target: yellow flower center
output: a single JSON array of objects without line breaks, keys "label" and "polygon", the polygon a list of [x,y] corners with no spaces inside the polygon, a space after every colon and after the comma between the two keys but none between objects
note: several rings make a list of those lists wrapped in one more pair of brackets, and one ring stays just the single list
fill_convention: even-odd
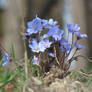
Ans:
[{"label": "yellow flower center", "polygon": [[33,26],[34,29],[37,29],[37,26]]},{"label": "yellow flower center", "polygon": [[36,47],[35,50],[38,50],[40,48]]},{"label": "yellow flower center", "polygon": [[73,28],[72,31],[75,31],[75,28]]},{"label": "yellow flower center", "polygon": [[49,46],[47,45],[49,44],[45,44],[45,47]]},{"label": "yellow flower center", "polygon": [[56,32],[56,34],[59,34],[59,32]]}]

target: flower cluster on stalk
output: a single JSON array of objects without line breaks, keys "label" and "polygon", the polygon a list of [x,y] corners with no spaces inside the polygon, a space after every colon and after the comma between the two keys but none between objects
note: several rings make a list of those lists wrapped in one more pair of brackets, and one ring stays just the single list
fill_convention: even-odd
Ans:
[{"label": "flower cluster on stalk", "polygon": [[[82,38],[87,38],[87,35],[85,34],[81,34],[80,31],[80,26],[79,28],[78,24],[67,24],[68,33],[71,34],[72,34],[72,42],[70,42],[66,39],[65,38],[63,34],[64,34],[64,30],[59,28],[58,22],[53,20],[52,18],[47,20],[46,19],[42,19],[36,16],[32,21],[28,22],[27,23],[27,28],[25,33],[24,34],[25,37],[24,38],[28,40],[29,44],[30,45],[28,45],[31,50],[34,54],[34,56],[32,60],[32,63],[35,65],[40,65],[38,66],[45,64],[43,60],[42,59],[44,55],[46,60],[47,58],[48,62],[47,61],[46,65],[49,64],[50,60],[49,62],[50,59],[56,61],[57,63],[57,65],[61,66],[59,67],[65,70],[64,66],[67,66],[65,65],[67,61],[67,64],[72,64],[71,63],[72,61],[76,59],[77,61],[77,57],[74,57],[74,56],[78,50],[84,49],[86,47],[83,45],[79,44],[79,40],[84,39]],[[5,50],[4,53],[4,54],[2,66],[7,66],[9,64],[10,58],[8,54],[8,52],[7,54]],[[74,48],[76,49],[74,53],[71,58],[68,59],[69,55],[70,55]],[[42,57],[39,56],[43,53]],[[42,69],[46,69],[44,68],[42,67]],[[71,65],[67,65],[69,66]],[[69,69],[68,67],[67,69]],[[69,38],[69,35],[68,36]],[[62,58],[59,58],[60,57]]]},{"label": "flower cluster on stalk", "polygon": [[[71,43],[69,43],[69,41],[65,39],[63,33],[64,35],[64,30],[59,28],[58,22],[53,20],[54,19],[45,20],[47,19],[42,19],[36,16],[35,19],[34,19],[30,22],[27,23],[27,29],[25,35],[26,36],[33,37],[31,36],[35,34],[36,36],[32,38],[31,39],[29,45],[29,49],[30,47],[32,52],[40,54],[41,53],[45,52],[45,50],[48,50],[48,55],[52,57],[53,58],[57,58],[55,54],[57,53],[53,52],[49,52],[48,48],[49,49],[50,48],[54,48],[55,44],[57,44],[58,41],[59,45],[60,50],[61,48],[62,53],[66,53],[64,55],[68,56],[71,51],[74,47],[78,50],[83,49],[84,47],[84,46],[79,44],[78,41],[83,38],[85,38],[88,36],[85,34],[81,34],[80,31],[80,26],[79,28],[78,24],[67,24],[68,33],[72,34],[73,36],[71,37],[75,37],[75,40]],[[39,55],[38,57],[36,56],[35,55],[32,61],[35,63],[32,63],[38,65],[40,58],[39,60]]]}]

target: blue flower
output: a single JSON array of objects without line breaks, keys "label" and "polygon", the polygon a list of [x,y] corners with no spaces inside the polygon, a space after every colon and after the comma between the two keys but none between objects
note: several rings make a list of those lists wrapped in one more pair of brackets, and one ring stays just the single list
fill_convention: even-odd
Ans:
[{"label": "blue flower", "polygon": [[86,34],[82,34],[78,32],[73,33],[79,38],[77,39],[87,38],[87,35]]},{"label": "blue flower", "polygon": [[85,47],[86,46],[81,45],[76,42],[75,41],[74,45],[76,48],[80,50],[80,49],[84,49]]},{"label": "blue flower", "polygon": [[83,38],[87,38],[87,36],[88,35],[79,33],[80,27],[79,28],[78,24],[68,24],[67,27],[68,27],[68,31],[71,33],[74,33],[78,38],[79,39]]},{"label": "blue flower", "polygon": [[52,57],[53,58],[55,58],[55,54],[50,52],[48,52],[48,55]]},{"label": "blue flower", "polygon": [[62,38],[60,41],[61,46],[62,45],[64,45],[68,44],[68,41],[66,39]]},{"label": "blue flower", "polygon": [[54,19],[49,19],[47,22],[45,19],[45,24],[47,24],[43,27],[50,29],[57,25],[58,22],[53,20]]},{"label": "blue flower", "polygon": [[33,56],[35,57],[32,59],[33,64],[35,65],[39,65],[40,62],[38,57],[37,56]]},{"label": "blue flower", "polygon": [[48,24],[48,20],[43,19],[42,18],[41,23],[44,29]]},{"label": "blue flower", "polygon": [[71,46],[68,42],[67,40],[63,39],[61,39],[60,43],[60,47],[63,52],[69,52],[71,50]]},{"label": "blue flower", "polygon": [[27,28],[28,26],[27,31],[28,32],[24,35],[28,35],[28,36],[34,33],[38,33],[37,32],[42,30],[43,27],[41,23],[41,19],[37,17],[36,18],[32,20],[32,21],[27,23]]},{"label": "blue flower", "polygon": [[69,44],[65,44],[67,45],[61,45],[60,47],[63,53],[64,52],[69,52],[71,49],[71,45]]},{"label": "blue flower", "polygon": [[35,52],[39,53],[40,50],[39,45],[35,39],[33,39],[32,42],[32,44],[29,44],[29,47],[33,50],[31,51]]},{"label": "blue flower", "polygon": [[44,52],[46,48],[44,46],[41,42],[37,43],[37,42],[34,38],[32,41],[32,44],[29,44],[29,46],[32,50],[32,51],[37,53],[42,52]]},{"label": "blue flower", "polygon": [[64,30],[61,30],[57,27],[59,26],[54,26],[56,27],[51,28],[47,34],[49,36],[51,36],[57,41],[61,39],[64,32]]},{"label": "blue flower", "polygon": [[42,35],[44,36],[40,36],[40,40],[48,39],[48,35],[46,34]]},{"label": "blue flower", "polygon": [[58,22],[53,20],[54,19],[49,19],[48,24],[51,25],[55,26]]},{"label": "blue flower", "polygon": [[10,59],[7,53],[5,51],[4,53],[4,58],[2,66],[7,66],[9,63]]},{"label": "blue flower", "polygon": [[64,32],[64,30],[55,30],[55,34],[51,36],[56,40],[56,41],[61,40],[62,36]]},{"label": "blue flower", "polygon": [[39,42],[41,43],[39,44],[43,44],[41,45],[45,48],[49,48],[51,45],[53,43],[48,41],[50,40],[43,40]]},{"label": "blue flower", "polygon": [[80,30],[80,26],[79,28],[78,24],[68,24],[67,27],[68,27],[68,31],[71,33],[74,33],[79,31]]}]

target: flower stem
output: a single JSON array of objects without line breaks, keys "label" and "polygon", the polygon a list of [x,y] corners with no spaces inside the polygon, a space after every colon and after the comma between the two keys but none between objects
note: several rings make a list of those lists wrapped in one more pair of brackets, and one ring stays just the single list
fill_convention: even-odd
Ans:
[{"label": "flower stem", "polygon": [[56,62],[59,64],[57,65],[60,65],[59,58],[57,56],[57,49],[55,48],[57,48],[55,44],[54,46],[54,50]]},{"label": "flower stem", "polygon": [[65,55],[65,51],[62,58],[62,62],[61,66],[62,70],[64,67]]}]

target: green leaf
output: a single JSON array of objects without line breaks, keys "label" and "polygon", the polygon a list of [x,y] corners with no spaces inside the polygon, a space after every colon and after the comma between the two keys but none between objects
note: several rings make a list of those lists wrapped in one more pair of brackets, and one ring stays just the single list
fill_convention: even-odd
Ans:
[{"label": "green leaf", "polygon": [[2,66],[3,60],[3,56],[2,59],[0,61],[0,69]]},{"label": "green leaf", "polygon": [[[17,78],[15,77],[23,71],[24,70],[19,71],[21,70],[17,70],[17,71],[10,75],[8,72],[2,76],[6,76],[2,82],[0,82],[0,88],[1,88],[6,84],[10,82],[15,78]],[[8,74],[7,76],[5,75]]]},{"label": "green leaf", "polygon": [[12,61],[17,65],[15,66],[19,67],[19,65],[16,59],[15,53],[14,50],[14,46],[12,45],[11,49],[12,57]]},{"label": "green leaf", "polygon": [[87,88],[92,82],[92,78],[91,76],[86,84]]}]

